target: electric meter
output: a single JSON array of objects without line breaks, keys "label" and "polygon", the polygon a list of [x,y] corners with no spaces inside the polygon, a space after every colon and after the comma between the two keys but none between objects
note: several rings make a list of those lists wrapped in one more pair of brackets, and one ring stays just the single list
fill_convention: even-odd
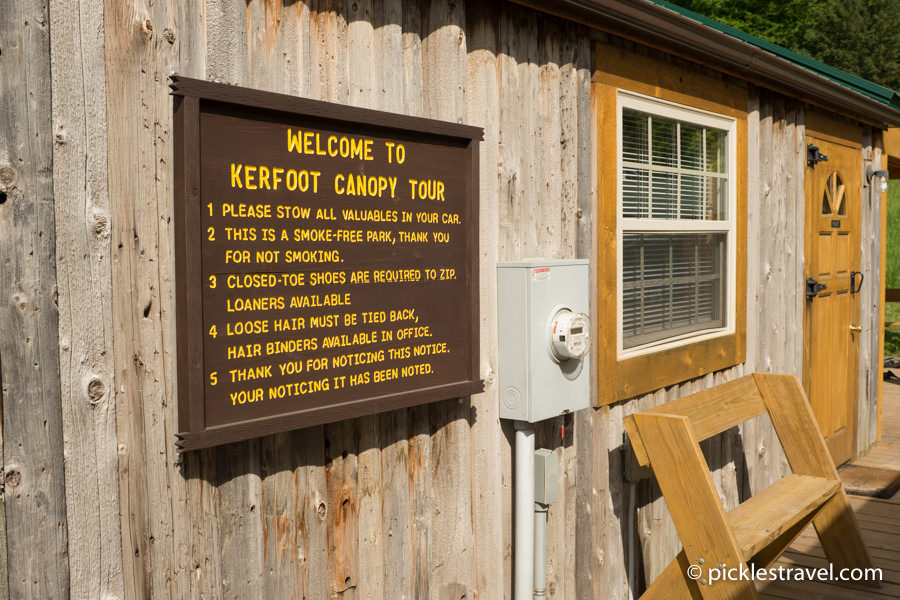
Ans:
[{"label": "electric meter", "polygon": [[550,323],[550,340],[552,356],[558,361],[563,361],[573,359],[579,360],[583,358],[589,349],[590,337],[590,325],[588,316],[583,313],[576,313],[567,308],[562,308],[552,316]]},{"label": "electric meter", "polygon": [[591,406],[590,383],[591,322],[589,318],[590,262],[584,259],[560,260],[537,258],[514,262],[506,262],[498,264],[498,373],[500,417],[520,421],[537,422]]}]

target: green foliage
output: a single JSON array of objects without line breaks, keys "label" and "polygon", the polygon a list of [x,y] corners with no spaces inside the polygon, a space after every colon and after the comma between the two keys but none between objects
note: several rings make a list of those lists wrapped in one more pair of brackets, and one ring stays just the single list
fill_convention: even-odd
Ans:
[{"label": "green foliage", "polygon": [[818,0],[811,27],[804,32],[800,45],[800,50],[822,62],[842,69],[866,79],[894,89],[900,88],[900,0]]},{"label": "green foliage", "polygon": [[900,89],[900,0],[716,0],[672,0],[679,5],[825,63],[895,90]]},{"label": "green foliage", "polygon": [[[900,288],[900,180],[893,180],[888,194],[887,213],[886,268],[886,288]],[[884,350],[885,356],[900,357],[900,328],[885,327]],[[885,324],[900,322],[900,303],[885,303]]]},{"label": "green foliage", "polygon": [[[886,267],[886,288],[900,289],[900,180],[895,180],[891,182],[888,195],[887,212]],[[898,304],[898,313],[893,320],[900,321],[900,304]]]},{"label": "green foliage", "polygon": [[820,0],[674,0],[673,3],[736,28],[790,49],[797,49],[804,31],[809,28],[811,21],[810,7]]},{"label": "green foliage", "polygon": [[884,351],[884,357],[900,357],[900,329],[885,328]]}]

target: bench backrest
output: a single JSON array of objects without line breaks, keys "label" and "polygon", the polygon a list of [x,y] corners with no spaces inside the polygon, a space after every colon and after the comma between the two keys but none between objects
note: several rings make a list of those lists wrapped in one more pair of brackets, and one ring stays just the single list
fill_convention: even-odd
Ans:
[{"label": "bench backrest", "polygon": [[[642,412],[646,414],[662,414],[688,417],[698,441],[702,441],[719,434],[766,412],[766,406],[753,375],[747,375],[736,380],[707,389]],[[633,417],[629,415],[624,421],[639,462],[642,466],[648,465],[648,459],[634,425]]]}]

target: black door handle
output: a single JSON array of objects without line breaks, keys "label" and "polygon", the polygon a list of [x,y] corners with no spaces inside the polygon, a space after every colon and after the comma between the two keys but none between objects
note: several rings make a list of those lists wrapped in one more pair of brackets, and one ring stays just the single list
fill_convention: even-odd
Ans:
[{"label": "black door handle", "polygon": [[806,280],[806,301],[812,301],[818,294],[820,292],[827,289],[827,285],[820,283],[814,278],[808,277]]},{"label": "black door handle", "polygon": [[[850,278],[850,293],[854,294],[858,293],[861,289],[862,284],[864,280],[864,273],[856,271],[851,271]],[[858,274],[860,278],[858,286],[855,286],[855,281]]]}]

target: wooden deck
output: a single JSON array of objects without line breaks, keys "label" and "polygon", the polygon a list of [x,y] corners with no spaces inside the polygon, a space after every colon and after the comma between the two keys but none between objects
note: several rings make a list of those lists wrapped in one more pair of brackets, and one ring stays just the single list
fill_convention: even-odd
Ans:
[{"label": "wooden deck", "polygon": [[[810,599],[829,600],[883,600],[900,597],[900,491],[888,499],[881,499],[851,495],[851,501],[875,566],[882,569],[883,581],[880,589],[858,584],[806,581],[763,583],[758,584],[764,598],[784,600]],[[854,465],[897,471],[900,477],[900,385],[884,382],[883,437],[867,455],[853,461]],[[818,568],[828,565],[814,530],[810,526],[800,536],[775,566]]]}]

